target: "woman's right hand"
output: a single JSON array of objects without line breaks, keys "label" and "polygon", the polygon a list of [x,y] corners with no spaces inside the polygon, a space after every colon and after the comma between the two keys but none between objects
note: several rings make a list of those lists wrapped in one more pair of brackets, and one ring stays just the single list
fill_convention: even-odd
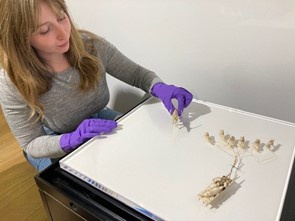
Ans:
[{"label": "woman's right hand", "polygon": [[60,146],[63,151],[68,152],[69,152],[76,148],[88,140],[92,138],[97,135],[99,135],[102,133],[108,133],[112,131],[113,129],[117,127],[117,122],[112,120],[98,119],[86,119],[79,125],[75,131],[68,133],[62,134],[61,138],[60,139]]}]

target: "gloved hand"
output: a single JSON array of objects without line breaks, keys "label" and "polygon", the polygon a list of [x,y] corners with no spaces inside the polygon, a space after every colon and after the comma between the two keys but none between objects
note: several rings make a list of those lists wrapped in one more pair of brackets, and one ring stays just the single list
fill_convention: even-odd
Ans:
[{"label": "gloved hand", "polygon": [[152,87],[151,92],[152,95],[159,98],[162,101],[166,108],[169,112],[171,114],[174,112],[175,108],[172,103],[171,100],[174,98],[178,100],[178,116],[181,116],[184,108],[185,108],[191,103],[193,96],[190,92],[183,88],[172,85],[167,85],[161,82],[157,83]]},{"label": "gloved hand", "polygon": [[106,133],[110,132],[115,128],[117,127],[117,122],[112,120],[96,119],[86,119],[79,125],[75,131],[68,133],[62,134],[61,138],[60,139],[60,146],[63,151],[68,152],[69,152],[93,137],[102,133]]}]

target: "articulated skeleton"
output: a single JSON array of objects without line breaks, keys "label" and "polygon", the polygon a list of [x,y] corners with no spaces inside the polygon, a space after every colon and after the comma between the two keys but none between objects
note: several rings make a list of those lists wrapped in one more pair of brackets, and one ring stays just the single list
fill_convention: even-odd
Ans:
[{"label": "articulated skeleton", "polygon": [[238,156],[236,155],[234,163],[232,166],[229,174],[224,176],[214,178],[211,184],[198,194],[198,196],[199,200],[207,206],[209,204],[217,197],[218,197],[221,192],[222,192],[227,188],[233,183],[233,178],[231,178],[233,171],[234,168],[236,168],[236,164],[238,163]]}]

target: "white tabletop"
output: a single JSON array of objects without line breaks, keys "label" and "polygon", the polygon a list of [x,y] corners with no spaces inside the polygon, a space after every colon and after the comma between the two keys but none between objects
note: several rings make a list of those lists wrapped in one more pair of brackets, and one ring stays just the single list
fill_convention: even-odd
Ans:
[{"label": "white tabletop", "polygon": [[[184,113],[180,125],[176,126],[172,124],[172,119],[162,104],[155,99],[151,98],[119,120],[119,127],[114,133],[98,136],[83,145],[60,161],[61,168],[84,180],[95,187],[109,194],[136,209],[149,211],[155,220],[187,221],[200,220],[245,220],[258,221],[279,220],[282,208],[294,157],[295,133],[295,124],[252,114],[206,102],[194,100]],[[237,138],[244,136],[248,145],[247,150],[240,152],[240,169],[235,172],[237,176],[233,183],[213,201],[211,205],[206,206],[199,201],[197,195],[210,184],[213,178],[228,174],[234,161],[232,151],[221,142],[218,134],[221,129]],[[255,151],[251,145],[256,139],[260,139],[262,143],[260,151]],[[270,150],[263,145],[271,139],[275,139],[275,146]],[[204,138],[204,132],[208,132],[213,139],[210,145]]]}]

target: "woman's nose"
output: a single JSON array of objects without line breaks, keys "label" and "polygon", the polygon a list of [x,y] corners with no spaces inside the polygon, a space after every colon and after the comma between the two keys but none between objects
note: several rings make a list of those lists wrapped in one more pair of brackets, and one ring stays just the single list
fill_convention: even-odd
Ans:
[{"label": "woman's nose", "polygon": [[59,40],[63,40],[65,38],[66,34],[65,29],[64,31],[63,27],[58,26],[56,30],[57,30],[57,39]]}]

